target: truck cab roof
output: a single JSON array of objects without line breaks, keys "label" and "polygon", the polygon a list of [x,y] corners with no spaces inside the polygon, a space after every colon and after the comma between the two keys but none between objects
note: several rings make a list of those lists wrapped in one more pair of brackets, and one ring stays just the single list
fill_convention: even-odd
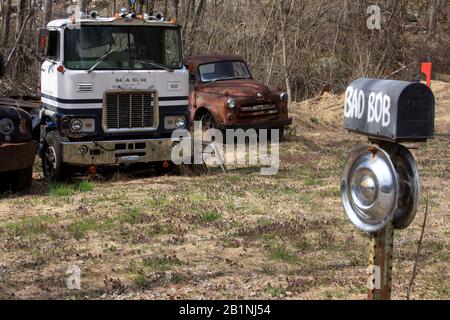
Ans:
[{"label": "truck cab roof", "polygon": [[54,29],[64,28],[65,27],[76,24],[85,25],[117,25],[146,26],[156,26],[173,27],[177,27],[180,25],[170,22],[166,21],[150,20],[145,20],[141,18],[132,18],[110,17],[106,18],[102,17],[94,18],[85,18],[77,19],[74,23],[74,20],[70,18],[68,19],[62,19],[54,20],[48,23],[47,28]]}]

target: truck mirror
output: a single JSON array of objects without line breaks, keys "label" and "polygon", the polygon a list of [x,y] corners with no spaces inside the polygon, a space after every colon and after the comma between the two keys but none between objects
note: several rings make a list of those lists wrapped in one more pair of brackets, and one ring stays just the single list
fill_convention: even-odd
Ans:
[{"label": "truck mirror", "polygon": [[58,45],[59,31],[54,30],[40,29],[39,31],[38,52],[38,56],[43,60],[49,59],[53,60],[57,60]]},{"label": "truck mirror", "polygon": [[47,56],[49,39],[49,30],[45,29],[39,29],[38,32],[38,42],[37,53],[40,59],[45,60],[46,56]]},{"label": "truck mirror", "polygon": [[419,142],[434,138],[435,102],[435,98],[431,89],[422,83],[391,80],[371,79],[357,79],[347,89],[345,97],[345,119],[344,128],[356,133],[368,136],[373,139],[397,143],[406,142]]}]

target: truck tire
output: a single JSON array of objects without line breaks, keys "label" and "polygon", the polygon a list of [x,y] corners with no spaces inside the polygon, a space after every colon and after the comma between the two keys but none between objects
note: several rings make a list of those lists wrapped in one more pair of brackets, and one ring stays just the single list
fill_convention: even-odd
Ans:
[{"label": "truck tire", "polygon": [[17,170],[14,174],[14,177],[12,182],[11,187],[13,193],[19,193],[31,188],[32,182],[33,167],[32,166],[21,170]]},{"label": "truck tire", "polygon": [[71,178],[72,174],[70,166],[64,164],[63,161],[62,147],[61,143],[63,139],[60,134],[56,130],[51,132],[47,133],[43,147],[43,151],[42,164],[43,174],[45,179],[50,182],[67,182]]},{"label": "truck tire", "polygon": [[200,120],[202,124],[202,129],[204,132],[210,129],[216,129],[217,127],[217,123],[213,116],[209,111],[202,116]]}]

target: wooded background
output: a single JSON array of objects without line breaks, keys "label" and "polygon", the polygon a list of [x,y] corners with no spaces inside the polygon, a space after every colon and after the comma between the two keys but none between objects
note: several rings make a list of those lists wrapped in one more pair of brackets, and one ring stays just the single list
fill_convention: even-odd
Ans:
[{"label": "wooded background", "polygon": [[[405,0],[338,0],[332,1],[313,0],[137,0],[137,13],[162,12],[167,18],[175,18],[183,28],[184,55],[224,53],[241,55],[248,60],[255,78],[274,87],[287,89],[293,100],[301,100],[325,91],[342,92],[351,80],[358,77],[381,77],[413,80],[419,77],[418,67],[421,61],[433,61],[435,73],[443,77],[450,72],[450,0],[438,0],[409,1]],[[85,11],[98,10],[102,16],[110,16],[125,6],[127,1],[85,0],[72,1],[56,0],[1,0],[0,49],[5,75],[0,82],[0,94],[27,94],[37,92],[39,84],[39,60],[36,54],[37,30],[52,19],[69,17],[71,5],[77,4]],[[369,30],[367,26],[367,8],[374,3],[380,7],[382,16],[381,30]]]}]

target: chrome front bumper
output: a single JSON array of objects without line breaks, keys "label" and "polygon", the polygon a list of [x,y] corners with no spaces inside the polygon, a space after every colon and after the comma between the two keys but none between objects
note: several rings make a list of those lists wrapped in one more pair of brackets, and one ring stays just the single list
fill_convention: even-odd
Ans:
[{"label": "chrome front bumper", "polygon": [[151,140],[138,140],[118,141],[62,142],[63,162],[72,165],[112,165],[138,163],[147,163],[165,161],[170,161],[172,156],[172,148],[180,141],[172,139],[155,139]]}]

